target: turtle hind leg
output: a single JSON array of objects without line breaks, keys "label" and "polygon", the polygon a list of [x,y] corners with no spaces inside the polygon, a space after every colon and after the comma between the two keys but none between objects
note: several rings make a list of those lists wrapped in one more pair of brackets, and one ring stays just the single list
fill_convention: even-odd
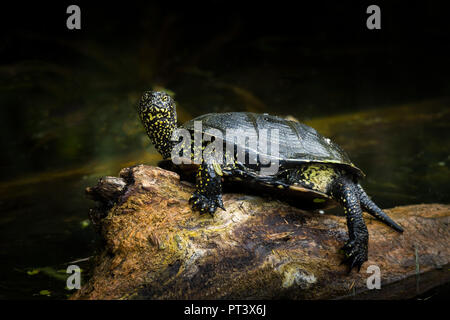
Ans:
[{"label": "turtle hind leg", "polygon": [[199,167],[196,179],[196,190],[188,201],[192,206],[194,210],[198,210],[202,213],[208,212],[212,215],[218,207],[225,210],[222,200],[222,172],[218,164],[204,161]]},{"label": "turtle hind leg", "polygon": [[363,189],[361,185],[358,184],[357,187],[359,200],[362,208],[375,218],[384,223],[395,230],[399,232],[404,232],[403,228],[396,223],[385,213],[371,200]]},{"label": "turtle hind leg", "polygon": [[331,193],[332,197],[340,202],[344,208],[344,211],[346,216],[349,238],[342,249],[345,255],[344,263],[348,264],[350,267],[349,273],[355,266],[359,270],[364,262],[368,260],[368,242],[369,236],[367,228],[364,222],[358,194],[358,190],[355,184],[349,177],[341,176],[334,180],[331,187]]}]

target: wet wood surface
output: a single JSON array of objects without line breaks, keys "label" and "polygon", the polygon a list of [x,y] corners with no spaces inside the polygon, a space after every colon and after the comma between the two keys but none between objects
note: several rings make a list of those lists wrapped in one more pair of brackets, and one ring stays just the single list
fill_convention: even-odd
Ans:
[{"label": "wet wood surface", "polygon": [[[422,204],[386,209],[387,213],[406,230],[402,235],[364,214],[369,233],[369,260],[362,267],[359,273],[354,270],[350,273],[345,265],[340,264],[343,257],[339,250],[347,238],[345,217],[302,210],[280,201],[265,199],[259,196],[227,193],[223,198],[226,211],[218,210],[214,216],[200,214],[191,210],[188,200],[194,189],[190,183],[180,182],[178,174],[156,167],[141,165],[121,170],[119,177],[105,177],[94,187],[86,189],[88,196],[98,201],[99,206],[90,212],[90,218],[102,237],[102,244],[93,261],[92,274],[72,299],[327,299],[345,298],[374,299],[410,298],[434,287],[449,282],[450,205]],[[380,270],[381,289],[368,290],[367,285],[370,267]]]}]

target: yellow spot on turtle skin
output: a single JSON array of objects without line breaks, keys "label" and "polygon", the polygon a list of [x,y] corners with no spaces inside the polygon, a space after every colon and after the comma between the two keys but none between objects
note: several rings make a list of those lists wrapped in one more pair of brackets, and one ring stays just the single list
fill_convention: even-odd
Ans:
[{"label": "yellow spot on turtle skin", "polygon": [[325,199],[317,198],[313,199],[313,202],[316,203],[322,203],[326,201]]},{"label": "yellow spot on turtle skin", "polygon": [[326,193],[330,185],[338,175],[334,167],[324,164],[319,164],[312,164],[304,165],[302,168],[295,170],[294,180],[297,179],[303,185],[307,186],[307,188],[324,193]]},{"label": "yellow spot on turtle skin", "polygon": [[213,167],[215,172],[220,176],[223,176],[223,173],[221,168],[219,164],[217,163],[213,163]]},{"label": "yellow spot on turtle skin", "polygon": [[277,188],[281,189],[285,188],[281,185],[278,185]]}]

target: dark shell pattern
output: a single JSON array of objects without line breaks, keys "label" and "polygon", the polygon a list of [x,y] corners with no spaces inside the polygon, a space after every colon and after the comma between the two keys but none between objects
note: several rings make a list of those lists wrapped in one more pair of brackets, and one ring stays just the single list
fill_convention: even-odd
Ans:
[{"label": "dark shell pattern", "polygon": [[[313,128],[304,124],[279,117],[266,114],[260,114],[245,112],[232,112],[228,113],[211,113],[200,116],[185,123],[181,127],[194,132],[194,121],[201,121],[203,134],[210,129],[216,129],[221,132],[225,141],[227,140],[226,129],[242,129],[246,137],[259,139],[260,135],[261,129],[267,129],[265,135],[269,141],[267,145],[271,146],[276,140],[275,136],[270,134],[274,128],[278,130],[278,160],[288,166],[294,166],[305,162],[326,163],[333,163],[340,166],[354,173],[360,177],[364,177],[364,173],[352,163],[347,154],[347,153],[329,139],[322,136]],[[257,150],[249,150],[260,155],[264,155],[270,159],[270,147],[268,152],[263,152],[258,145]]]}]

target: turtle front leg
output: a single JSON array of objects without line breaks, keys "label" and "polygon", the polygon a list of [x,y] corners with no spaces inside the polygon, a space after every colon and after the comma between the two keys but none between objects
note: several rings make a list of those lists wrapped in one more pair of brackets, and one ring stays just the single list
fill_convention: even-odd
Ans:
[{"label": "turtle front leg", "polygon": [[362,210],[359,201],[357,188],[354,182],[346,177],[340,177],[333,182],[332,196],[342,204],[346,216],[349,238],[342,249],[345,255],[344,263],[348,264],[350,267],[349,273],[355,267],[357,267],[359,271],[363,263],[368,260],[368,242],[369,236],[367,228],[363,219]]},{"label": "turtle front leg", "polygon": [[219,164],[203,162],[199,168],[196,179],[196,190],[190,198],[189,203],[191,203],[194,210],[198,210],[202,213],[208,212],[212,215],[218,207],[225,210],[222,200],[222,172]]}]

